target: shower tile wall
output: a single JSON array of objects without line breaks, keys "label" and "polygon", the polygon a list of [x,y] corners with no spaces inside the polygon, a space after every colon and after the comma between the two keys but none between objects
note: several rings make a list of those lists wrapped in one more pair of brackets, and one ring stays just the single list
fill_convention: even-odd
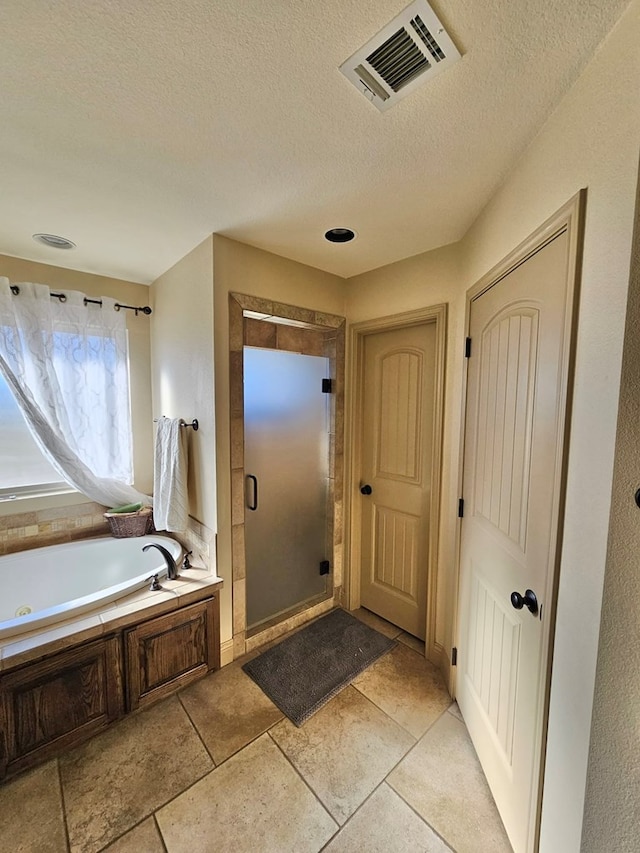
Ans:
[{"label": "shower tile wall", "polygon": [[[340,603],[342,596],[342,542],[344,422],[344,317],[274,302],[242,294],[231,294],[229,300],[231,469],[233,597],[234,657],[238,657],[254,645],[258,636],[247,643],[245,594],[246,575],[244,527],[244,451],[243,346],[249,346],[283,350],[328,358],[333,386],[330,403],[331,409],[329,508],[328,544],[333,553],[328,602]],[[276,636],[310,617],[309,612],[291,614],[290,619],[273,626],[266,626],[258,641],[263,642],[267,632]],[[311,324],[317,328],[305,328],[243,317],[243,309],[300,323]],[[324,602],[308,611],[316,616],[315,610],[324,606]]]}]

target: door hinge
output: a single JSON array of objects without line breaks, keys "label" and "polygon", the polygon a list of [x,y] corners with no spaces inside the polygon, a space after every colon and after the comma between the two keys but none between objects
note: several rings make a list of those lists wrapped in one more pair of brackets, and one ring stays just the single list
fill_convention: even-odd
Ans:
[{"label": "door hinge", "polygon": [[323,378],[322,381],[322,393],[326,393],[328,394],[332,393],[332,380],[329,378]]},{"label": "door hinge", "polygon": [[458,517],[461,518],[464,516],[464,499],[460,497],[458,504]]},{"label": "door hinge", "polygon": [[472,340],[471,337],[466,337],[465,344],[465,357],[470,359],[471,353]]},{"label": "door hinge", "polygon": [[319,565],[319,575],[328,575],[330,571],[330,564],[329,560],[322,560]]},{"label": "door hinge", "polygon": [[457,666],[457,647],[453,647],[452,650],[451,658],[451,662],[452,666]]}]

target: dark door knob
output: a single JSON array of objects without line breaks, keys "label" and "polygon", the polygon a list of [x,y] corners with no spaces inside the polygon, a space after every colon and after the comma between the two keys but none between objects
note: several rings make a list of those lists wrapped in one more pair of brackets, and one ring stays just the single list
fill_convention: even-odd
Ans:
[{"label": "dark door knob", "polygon": [[516,609],[519,610],[526,606],[533,615],[536,615],[538,611],[538,604],[536,595],[530,588],[525,591],[524,597],[516,591],[512,592],[510,598],[512,606]]},{"label": "dark door knob", "polygon": [[367,484],[360,486],[360,490],[363,495],[368,495],[372,494],[372,487]]}]

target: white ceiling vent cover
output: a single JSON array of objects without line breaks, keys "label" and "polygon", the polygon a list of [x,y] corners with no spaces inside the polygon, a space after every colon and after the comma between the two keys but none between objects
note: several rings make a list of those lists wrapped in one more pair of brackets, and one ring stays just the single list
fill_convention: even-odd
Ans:
[{"label": "white ceiling vent cover", "polygon": [[429,4],[424,0],[415,0],[372,39],[340,66],[340,71],[381,111],[385,111],[436,74],[448,67],[462,57]]}]

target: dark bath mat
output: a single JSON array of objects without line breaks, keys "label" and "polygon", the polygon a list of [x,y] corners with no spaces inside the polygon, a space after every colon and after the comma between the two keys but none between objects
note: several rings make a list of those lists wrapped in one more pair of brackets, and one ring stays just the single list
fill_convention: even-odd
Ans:
[{"label": "dark bath mat", "polygon": [[286,715],[298,727],[372,663],[396,645],[395,641],[387,638],[341,609],[336,609],[245,664],[242,668]]}]

